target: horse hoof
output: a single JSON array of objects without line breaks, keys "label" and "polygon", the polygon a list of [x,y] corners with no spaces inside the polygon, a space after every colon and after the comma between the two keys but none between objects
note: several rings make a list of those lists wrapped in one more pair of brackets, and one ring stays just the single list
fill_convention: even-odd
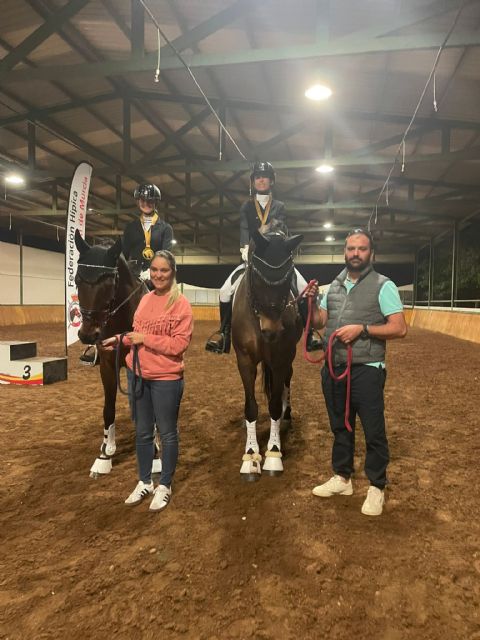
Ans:
[{"label": "horse hoof", "polygon": [[249,483],[258,481],[261,477],[261,474],[260,474],[256,472],[254,473],[241,473],[240,475],[241,479],[243,482],[247,482]]},{"label": "horse hoof", "polygon": [[112,468],[112,462],[110,458],[97,458],[93,464],[90,470],[90,477],[97,479],[101,475],[105,475],[111,472]]},{"label": "horse hoof", "polygon": [[264,474],[271,477],[278,477],[282,475],[283,475],[283,469],[281,470],[265,470],[265,468],[264,467],[263,472]]},{"label": "horse hoof", "polygon": [[152,468],[151,473],[154,474],[160,474],[162,470],[162,463],[161,459],[155,457],[152,464]]},{"label": "horse hoof", "polygon": [[263,472],[271,476],[277,476],[282,474],[283,472],[282,454],[278,451],[267,451],[265,455],[265,460],[263,466]]}]

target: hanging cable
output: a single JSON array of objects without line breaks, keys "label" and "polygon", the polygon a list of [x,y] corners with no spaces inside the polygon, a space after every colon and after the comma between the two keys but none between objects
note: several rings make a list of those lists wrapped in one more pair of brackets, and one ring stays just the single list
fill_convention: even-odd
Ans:
[{"label": "hanging cable", "polygon": [[194,83],[219,124],[242,158],[246,161],[248,160],[222,122],[208,98],[201,87],[189,65],[186,62],[180,53],[164,33],[155,17],[149,8],[143,0],[139,0],[152,21],[166,43],[172,50],[189,74]]},{"label": "hanging cable", "polygon": [[159,83],[160,67],[161,45],[160,32],[158,28],[157,29],[157,45],[158,49],[157,66],[155,73],[154,80],[155,83]]},{"label": "hanging cable", "polygon": [[[437,68],[441,54],[457,24],[460,16],[468,0],[463,0],[447,33],[436,54],[433,65],[412,116],[404,133],[401,141],[396,151],[392,165],[386,179],[378,196],[375,204],[368,220],[368,228],[370,231],[371,221],[374,216],[377,225],[378,213],[378,204],[380,199],[387,187],[396,165],[399,154],[403,149],[402,164],[402,172],[404,171],[405,165],[405,157],[404,153],[405,147],[405,142],[409,132],[413,124],[431,81],[435,76],[435,72]],[[434,92],[434,107],[436,111],[436,98]]]}]

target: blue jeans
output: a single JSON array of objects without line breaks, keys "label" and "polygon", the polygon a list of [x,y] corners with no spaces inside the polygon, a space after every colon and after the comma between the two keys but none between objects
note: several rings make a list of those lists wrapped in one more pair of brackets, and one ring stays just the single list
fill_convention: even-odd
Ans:
[{"label": "blue jeans", "polygon": [[[162,469],[160,479],[160,484],[170,487],[178,458],[178,437],[177,420],[184,387],[184,379],[168,380],[142,380],[142,392],[139,398],[132,393],[133,377],[131,370],[127,368],[127,373],[130,407],[135,418],[137,463],[139,472],[139,479],[146,483],[150,483],[152,464],[155,452],[154,437],[154,427],[156,423],[162,446]],[[141,381],[137,379],[137,390]]]}]

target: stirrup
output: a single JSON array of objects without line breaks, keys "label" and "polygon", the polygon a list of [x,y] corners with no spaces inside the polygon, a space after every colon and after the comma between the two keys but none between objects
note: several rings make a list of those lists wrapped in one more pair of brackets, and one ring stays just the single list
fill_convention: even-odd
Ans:
[{"label": "stirrup", "polygon": [[[94,366],[98,363],[99,357],[98,347],[94,344],[95,345],[89,345],[79,359],[81,364],[85,366]],[[93,349],[93,354],[89,354],[89,351]]]},{"label": "stirrup", "polygon": [[[216,331],[209,337],[207,341],[205,346],[205,350],[211,352],[221,354],[225,353],[225,349],[226,343],[225,335],[220,331]],[[218,335],[218,334],[222,337],[218,340],[212,340],[213,336]]]}]

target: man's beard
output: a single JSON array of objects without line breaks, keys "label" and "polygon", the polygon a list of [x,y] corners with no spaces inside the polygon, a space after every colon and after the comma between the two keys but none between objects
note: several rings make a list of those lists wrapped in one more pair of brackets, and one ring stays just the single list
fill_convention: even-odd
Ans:
[{"label": "man's beard", "polygon": [[370,257],[364,260],[360,259],[353,259],[345,261],[347,269],[352,272],[357,273],[362,271],[369,266],[370,262]]}]

